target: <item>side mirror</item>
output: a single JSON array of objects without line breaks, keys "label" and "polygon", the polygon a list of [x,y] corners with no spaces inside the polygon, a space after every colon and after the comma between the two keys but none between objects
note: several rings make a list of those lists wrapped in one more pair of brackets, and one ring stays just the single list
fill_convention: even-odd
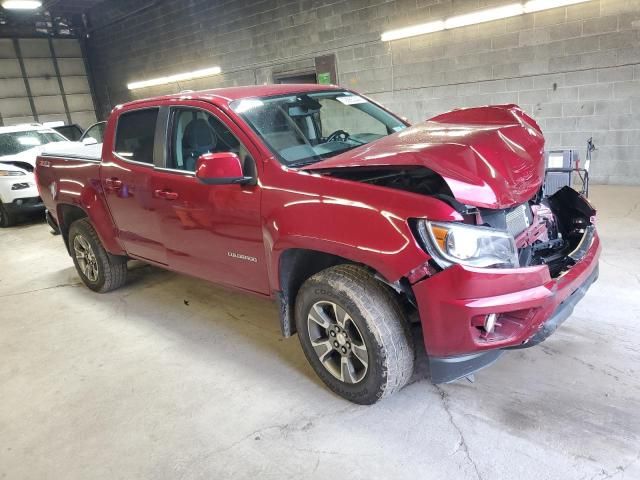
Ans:
[{"label": "side mirror", "polygon": [[254,182],[254,178],[249,176],[243,176],[242,168],[240,160],[237,154],[230,152],[221,152],[219,153],[207,153],[200,156],[197,161],[195,175],[202,183],[213,185],[236,184],[250,184]]},{"label": "side mirror", "polygon": [[93,145],[98,144],[98,142],[95,138],[91,137],[84,137],[86,138],[82,139],[82,143],[85,145]]}]

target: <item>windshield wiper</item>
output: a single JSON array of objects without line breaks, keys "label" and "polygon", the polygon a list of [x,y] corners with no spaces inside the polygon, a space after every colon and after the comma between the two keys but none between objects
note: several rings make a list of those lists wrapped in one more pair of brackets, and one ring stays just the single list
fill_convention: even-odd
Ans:
[{"label": "windshield wiper", "polygon": [[336,156],[345,152],[352,150],[368,143],[369,142],[364,142],[358,145],[352,145],[343,149],[325,153],[321,155],[319,159],[306,159],[293,162],[287,164],[286,166],[296,168],[316,163],[331,157]]},{"label": "windshield wiper", "polygon": [[318,158],[320,159],[314,159],[310,160],[308,159],[287,163],[286,166],[290,168],[296,168],[301,167],[315,163],[316,163],[322,160],[322,158]]}]

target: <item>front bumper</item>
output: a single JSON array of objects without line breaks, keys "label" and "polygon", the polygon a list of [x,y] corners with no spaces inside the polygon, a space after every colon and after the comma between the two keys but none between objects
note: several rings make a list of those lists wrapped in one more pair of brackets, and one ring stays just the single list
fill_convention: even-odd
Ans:
[{"label": "front bumper", "polygon": [[[39,193],[35,181],[34,175],[30,172],[25,175],[10,177],[0,177],[0,200],[6,209],[14,211],[20,210],[23,205],[27,208],[33,206],[34,199],[39,199]],[[34,203],[41,203],[41,199]]]},{"label": "front bumper", "polygon": [[[448,382],[472,373],[496,360],[504,349],[531,346],[544,340],[570,315],[574,307],[597,277],[598,260],[601,248],[597,232],[593,230],[587,242],[581,246],[580,259],[560,277],[551,279],[547,265],[514,269],[484,269],[456,265],[413,285],[413,291],[417,302],[423,330],[425,346],[430,359],[432,380],[436,383]],[[487,334],[482,328],[486,314],[498,313],[498,324],[493,334]]]},{"label": "front bumper", "polygon": [[5,209],[8,213],[13,214],[28,213],[38,211],[44,211],[45,208],[41,198],[36,196],[37,197],[31,197],[15,199],[10,203],[4,203],[3,205]]}]

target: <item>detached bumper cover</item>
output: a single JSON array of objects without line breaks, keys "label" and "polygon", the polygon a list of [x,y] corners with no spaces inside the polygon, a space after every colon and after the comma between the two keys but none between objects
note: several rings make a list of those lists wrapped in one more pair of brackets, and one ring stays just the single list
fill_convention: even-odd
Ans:
[{"label": "detached bumper cover", "polygon": [[542,342],[552,334],[573,312],[575,306],[585,295],[590,286],[598,279],[599,271],[598,265],[593,272],[581,286],[577,290],[573,292],[569,298],[562,302],[553,314],[542,326],[534,336],[530,338],[527,342],[520,345],[509,347],[506,349],[516,349],[527,348],[538,344]]},{"label": "detached bumper cover", "polygon": [[486,352],[481,352],[476,354],[453,357],[429,357],[429,361],[430,373],[432,382],[436,384],[443,383],[449,383],[472,374],[494,363],[504,352],[501,350],[491,350]]},{"label": "detached bumper cover", "polygon": [[[430,372],[433,383],[446,383],[451,382],[471,374],[494,363],[503,353],[503,349],[496,349],[469,355],[450,357],[430,357]],[[563,302],[559,306],[549,319],[545,321],[536,334],[525,343],[504,349],[518,349],[531,347],[542,342],[552,334],[572,313],[575,306],[584,296],[589,288],[598,278],[599,270],[597,266],[592,273],[584,283]]]},{"label": "detached bumper cover", "polygon": [[[601,248],[597,233],[594,229],[580,246],[580,251],[575,251],[576,263],[560,277],[551,279],[547,266],[538,266],[515,269],[479,269],[456,265],[413,285],[422,324],[426,350],[430,358],[432,378],[437,383],[452,381],[469,374],[494,362],[504,349],[528,347],[543,341],[571,314],[575,306],[598,276],[598,260]],[[488,336],[481,327],[486,316],[491,313],[498,314],[498,323],[494,332]]]}]

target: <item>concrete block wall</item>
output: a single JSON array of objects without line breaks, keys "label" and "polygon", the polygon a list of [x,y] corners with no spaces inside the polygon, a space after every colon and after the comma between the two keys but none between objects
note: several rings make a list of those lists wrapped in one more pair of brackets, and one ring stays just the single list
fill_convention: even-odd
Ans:
[{"label": "concrete block wall", "polygon": [[[336,53],[339,84],[364,92],[414,122],[455,107],[502,103],[518,103],[539,122],[546,136],[548,149],[577,148],[584,155],[587,138],[592,137],[598,148],[592,163],[592,180],[599,183],[640,184],[640,0],[593,0],[582,4],[391,42],[380,42],[381,32],[509,2],[513,0],[216,0],[159,1],[134,4],[123,0],[111,0],[95,7],[89,14],[94,29],[87,43],[102,117],[116,104],[135,98],[192,89],[271,82],[276,74],[309,70],[316,55]],[[183,83],[133,91],[127,91],[126,83],[215,65],[221,66],[224,74]]]}]

